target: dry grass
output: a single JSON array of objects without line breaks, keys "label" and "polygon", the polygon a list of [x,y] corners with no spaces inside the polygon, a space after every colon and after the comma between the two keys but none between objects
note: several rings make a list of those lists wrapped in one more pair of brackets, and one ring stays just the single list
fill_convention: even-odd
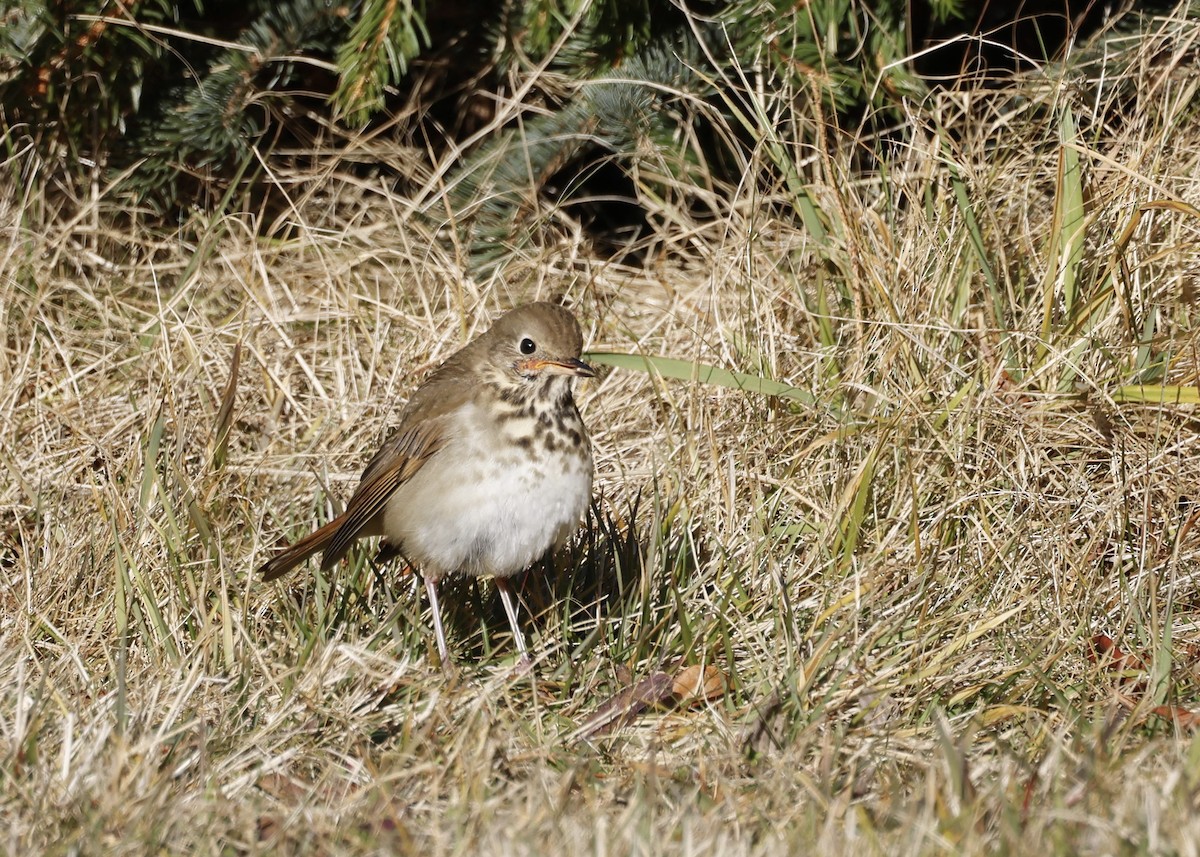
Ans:
[{"label": "dry grass", "polygon": [[[290,210],[288,240],[258,240],[252,215],[211,223],[199,245],[112,231],[100,198],[70,221],[45,210],[43,166],[24,154],[9,159],[0,193],[1,461],[10,478],[0,484],[0,805],[8,853],[819,853],[1197,853],[1200,746],[1188,724],[1150,713],[1196,711],[1200,552],[1194,319],[1200,216],[1182,207],[1139,208],[1161,200],[1200,206],[1195,48],[1147,56],[1110,87],[950,97],[914,113],[914,143],[873,183],[848,179],[856,140],[817,154],[808,188],[831,230],[822,244],[790,218],[785,187],[729,189],[717,221],[664,215],[644,267],[601,264],[576,240],[512,262],[500,279],[475,283],[394,193],[332,169],[312,177]],[[592,348],[671,355],[788,380],[820,403],[806,408],[731,390],[611,371],[581,397],[597,453],[597,514],[550,577],[536,571],[525,585],[538,664],[534,677],[513,678],[511,645],[490,586],[463,586],[452,638],[463,670],[449,681],[431,664],[427,615],[414,579],[355,562],[327,581],[310,570],[268,587],[250,573],[277,545],[333,513],[420,375],[513,302],[564,295],[577,310]],[[624,686],[678,662],[715,664],[732,683],[723,699],[650,711],[604,736],[577,741],[578,727]],[[1142,660],[1122,674],[1090,656],[1101,632]],[[221,408],[237,346],[243,350],[225,444]],[[1138,403],[1136,384],[1151,399],[1167,385],[1184,389],[1185,403]],[[751,155],[748,174],[777,174],[766,148]],[[1071,199],[1085,213],[1084,233],[1071,231]],[[1198,34],[1180,29],[1171,44],[1188,48]]]}]

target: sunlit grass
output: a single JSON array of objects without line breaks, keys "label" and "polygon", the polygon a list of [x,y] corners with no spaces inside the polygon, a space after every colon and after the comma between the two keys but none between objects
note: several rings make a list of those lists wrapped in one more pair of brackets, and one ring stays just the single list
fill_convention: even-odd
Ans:
[{"label": "sunlit grass", "polygon": [[[774,132],[752,157],[752,173],[779,176],[777,188],[729,187],[721,219],[675,211],[641,267],[599,263],[576,246],[511,259],[501,279],[473,282],[392,190],[324,173],[321,201],[296,206],[289,240],[261,240],[255,215],[222,218],[200,243],[114,232],[110,200],[68,221],[6,171],[0,195],[0,297],[5,357],[0,363],[0,574],[0,806],[14,853],[374,853],[1191,853],[1200,756],[1188,722],[1151,713],[1196,710],[1199,629],[1195,302],[1200,240],[1200,136],[1189,101],[1170,98],[1117,118],[1106,101],[1029,88],[928,105],[884,177],[850,179],[855,149],[883,144],[830,133],[830,148],[803,169]],[[420,377],[514,302],[563,296],[576,311],[601,374],[580,396],[597,455],[596,502],[574,543],[530,573],[521,590],[536,669],[522,677],[494,590],[486,580],[447,587],[455,677],[436,668],[422,588],[400,564],[378,569],[364,552],[326,576],[309,566],[266,586],[252,572],[277,546],[335,515]],[[697,666],[719,669],[726,692],[688,701],[669,694],[606,731],[584,728],[601,707],[643,680]],[[1139,661],[1123,673],[1096,657],[1092,639],[1103,632]],[[1165,78],[1151,65],[1126,82],[1135,89]],[[1196,70],[1179,65],[1176,85],[1195,87]]]}]

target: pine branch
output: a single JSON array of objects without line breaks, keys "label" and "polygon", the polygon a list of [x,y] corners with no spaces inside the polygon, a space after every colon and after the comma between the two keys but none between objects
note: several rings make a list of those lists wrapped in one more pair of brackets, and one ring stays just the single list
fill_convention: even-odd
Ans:
[{"label": "pine branch", "polygon": [[364,0],[359,10],[359,17],[348,36],[338,49],[337,61],[340,77],[339,85],[331,99],[337,116],[352,124],[361,124],[382,108],[385,87],[398,82],[406,73],[409,63],[430,40],[422,18],[412,0]]},{"label": "pine branch", "polygon": [[569,184],[604,159],[630,169],[649,154],[659,167],[679,129],[666,102],[680,94],[703,98],[708,88],[690,69],[695,57],[685,60],[669,48],[655,44],[594,80],[578,83],[573,100],[559,110],[524,121],[519,129],[510,129],[465,160],[452,179],[452,200],[470,252],[469,266],[477,272],[487,272],[505,257],[537,240],[537,230],[531,227],[543,205],[543,191],[549,181],[570,165]]},{"label": "pine branch", "polygon": [[[344,19],[338,9],[321,0],[294,0],[272,8],[244,29],[238,41],[245,48],[223,51],[208,64],[207,71],[193,86],[177,88],[168,103],[176,106],[143,129],[132,155],[146,159],[141,169],[131,177],[129,186],[142,198],[161,193],[176,183],[181,169],[195,171],[243,163],[270,125],[270,101],[289,98],[271,90],[287,86],[295,76],[293,57],[320,50],[344,28]],[[167,200],[175,197],[173,189],[165,193]]]}]

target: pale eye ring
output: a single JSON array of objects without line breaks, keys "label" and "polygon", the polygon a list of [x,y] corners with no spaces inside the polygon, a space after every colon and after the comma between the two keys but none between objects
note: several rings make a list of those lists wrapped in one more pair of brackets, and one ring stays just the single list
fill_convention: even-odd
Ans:
[{"label": "pale eye ring", "polygon": [[533,340],[527,337],[521,340],[519,347],[522,354],[527,355],[533,354],[537,347]]}]

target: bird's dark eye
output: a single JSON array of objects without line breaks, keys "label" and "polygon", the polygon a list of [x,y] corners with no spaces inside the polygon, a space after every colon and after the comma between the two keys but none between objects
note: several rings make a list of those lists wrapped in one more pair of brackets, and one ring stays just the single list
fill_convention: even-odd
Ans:
[{"label": "bird's dark eye", "polygon": [[533,340],[529,338],[523,338],[519,345],[521,353],[527,355],[531,354],[535,351],[537,347]]}]

